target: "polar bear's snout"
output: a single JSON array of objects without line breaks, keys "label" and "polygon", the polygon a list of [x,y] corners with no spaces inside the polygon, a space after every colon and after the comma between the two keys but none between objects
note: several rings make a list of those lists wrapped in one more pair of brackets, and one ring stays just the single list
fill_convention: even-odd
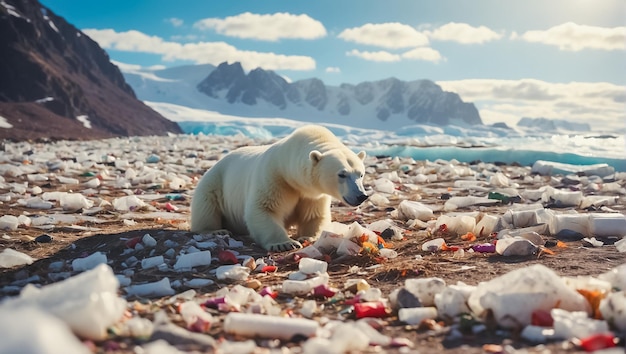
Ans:
[{"label": "polar bear's snout", "polygon": [[369,198],[365,193],[365,190],[362,183],[362,179],[360,176],[355,178],[355,176],[349,176],[343,180],[340,185],[340,189],[343,201],[349,205],[355,207],[359,205]]}]

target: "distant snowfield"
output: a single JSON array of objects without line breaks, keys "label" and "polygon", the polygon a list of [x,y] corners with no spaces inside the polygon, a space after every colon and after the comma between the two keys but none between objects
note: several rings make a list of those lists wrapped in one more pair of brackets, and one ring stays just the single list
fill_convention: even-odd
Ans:
[{"label": "distant snowfield", "polygon": [[538,160],[546,160],[565,163],[586,165],[600,163],[607,163],[619,171],[626,171],[626,140],[624,135],[600,134],[596,132],[584,134],[578,133],[560,134],[498,128],[487,126],[474,127],[413,125],[394,130],[364,129],[338,124],[314,122],[279,117],[251,118],[234,116],[167,103],[146,101],[145,103],[167,118],[178,123],[185,133],[196,134],[233,135],[240,134],[262,140],[269,140],[287,135],[297,127],[310,123],[325,125],[346,143],[356,148],[361,148],[373,155],[400,156],[409,156],[416,159],[443,160],[457,159],[462,162],[478,160],[490,162],[520,163],[528,166]]}]

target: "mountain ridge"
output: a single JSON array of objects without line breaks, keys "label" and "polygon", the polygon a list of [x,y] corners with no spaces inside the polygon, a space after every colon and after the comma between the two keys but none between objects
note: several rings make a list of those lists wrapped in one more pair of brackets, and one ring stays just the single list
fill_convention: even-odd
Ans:
[{"label": "mountain ridge", "polygon": [[[272,71],[257,68],[246,73],[239,62],[231,63],[222,63],[208,72],[206,66],[198,69],[203,78],[166,82],[148,79],[152,75],[160,77],[162,70],[140,72],[123,70],[126,79],[143,101],[172,103],[192,108],[208,110],[230,115],[246,117],[279,117],[319,123],[339,123],[348,119],[363,128],[392,129],[414,124],[425,124],[446,125],[454,122],[469,125],[483,125],[477,108],[471,103],[463,102],[458,94],[444,91],[434,81],[426,80],[404,81],[394,78],[355,84],[327,85],[317,77],[290,82]],[[186,66],[186,70],[193,71],[193,66]]]},{"label": "mountain ridge", "polygon": [[45,138],[60,139],[84,139],[138,135],[160,135],[183,132],[177,124],[166,119],[139,100],[131,87],[126,82],[118,67],[111,63],[107,54],[97,43],[36,0],[5,0],[0,3],[0,91],[0,115],[7,123],[0,131],[0,138],[8,138],[16,140]]}]

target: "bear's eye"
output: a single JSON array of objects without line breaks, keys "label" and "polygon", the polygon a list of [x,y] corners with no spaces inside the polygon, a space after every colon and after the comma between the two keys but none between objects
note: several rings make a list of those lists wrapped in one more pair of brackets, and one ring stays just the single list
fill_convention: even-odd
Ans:
[{"label": "bear's eye", "polygon": [[338,175],[339,178],[343,179],[347,177],[347,174],[344,172],[340,172]]}]

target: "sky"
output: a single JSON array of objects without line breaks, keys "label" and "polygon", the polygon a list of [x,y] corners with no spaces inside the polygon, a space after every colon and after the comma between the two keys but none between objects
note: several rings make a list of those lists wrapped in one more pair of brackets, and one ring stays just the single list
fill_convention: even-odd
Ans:
[{"label": "sky", "polygon": [[313,1],[291,0],[202,1],[140,0],[128,1],[40,0],[43,4],[98,42],[114,61],[154,69],[191,64],[231,62],[240,61],[247,71],[259,67],[274,71],[292,81],[316,77],[329,85],[354,84],[394,77],[407,81],[430,78],[446,90],[460,93],[462,100],[476,103],[484,123],[503,122],[514,125],[523,116],[583,121],[602,126],[626,127],[626,2],[622,0],[481,0],[469,1],[447,0],[317,0]]}]

